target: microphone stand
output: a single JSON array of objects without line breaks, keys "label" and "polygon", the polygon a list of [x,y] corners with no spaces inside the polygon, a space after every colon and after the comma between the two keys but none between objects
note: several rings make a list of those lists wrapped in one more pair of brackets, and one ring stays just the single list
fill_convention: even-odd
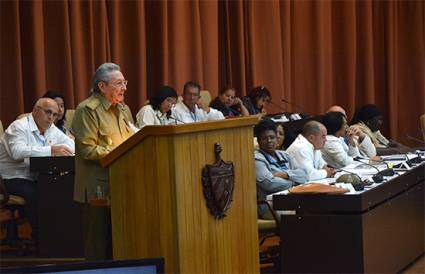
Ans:
[{"label": "microphone stand", "polygon": [[354,159],[353,157],[353,160],[361,163],[371,167],[377,170],[378,172],[372,176],[372,180],[376,183],[382,183],[384,179],[383,176],[379,170],[379,169],[372,165],[371,164],[360,161],[359,158],[355,157]]},{"label": "microphone stand", "polygon": [[294,106],[297,110],[297,108],[302,112],[304,111],[303,107],[302,107],[298,105],[288,101],[288,100],[282,98],[281,101],[291,106]]},{"label": "microphone stand", "polygon": [[272,101],[270,101],[270,104],[276,107],[280,110],[281,110],[283,114],[287,113],[285,108],[277,104]]},{"label": "microphone stand", "polygon": [[373,162],[377,162],[384,163],[387,167],[388,168],[379,172],[384,176],[392,176],[396,174],[394,170],[391,168],[390,167],[386,161],[382,160],[372,160]]},{"label": "microphone stand", "polygon": [[181,120],[175,117],[171,116],[167,117],[170,119],[172,119],[176,121],[176,126],[178,121],[179,122],[182,124],[187,124],[189,123],[184,122]]},{"label": "microphone stand", "polygon": [[281,117],[278,119],[283,119],[283,117],[289,121],[291,121],[292,120],[290,116],[291,115],[287,115],[288,111],[287,113],[286,110],[281,106],[271,101],[270,100],[270,104],[276,107],[283,112],[281,113],[283,114],[279,115],[281,114],[270,114],[266,116],[273,118],[278,117],[280,116]]}]

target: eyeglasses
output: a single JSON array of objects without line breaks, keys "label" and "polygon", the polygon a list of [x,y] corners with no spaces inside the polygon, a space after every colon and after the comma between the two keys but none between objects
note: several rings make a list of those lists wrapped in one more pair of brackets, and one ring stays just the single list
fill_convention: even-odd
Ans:
[{"label": "eyeglasses", "polygon": [[117,88],[122,87],[126,88],[125,87],[127,86],[128,82],[128,80],[121,80],[123,81],[119,81],[114,83],[111,82],[111,86],[112,85]]},{"label": "eyeglasses", "polygon": [[52,111],[53,110],[47,109],[45,109],[39,106],[36,107],[44,111],[44,113],[48,116],[52,116],[54,118],[58,118],[60,114]]}]

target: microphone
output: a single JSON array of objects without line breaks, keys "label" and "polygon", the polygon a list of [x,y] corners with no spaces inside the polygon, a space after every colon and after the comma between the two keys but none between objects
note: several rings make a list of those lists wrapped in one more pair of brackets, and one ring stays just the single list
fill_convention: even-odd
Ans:
[{"label": "microphone", "polygon": [[[343,182],[352,184],[353,188],[357,191],[361,191],[364,190],[364,186],[366,185],[370,185],[369,181],[368,183],[367,183],[363,181],[359,175],[353,172],[340,168],[338,171],[342,171],[347,173],[349,174],[344,174],[340,176],[336,179],[336,182]],[[355,176],[355,178],[352,178],[351,174]],[[355,179],[359,178],[358,179],[358,180]]]},{"label": "microphone", "polygon": [[271,104],[276,107],[280,109],[278,110],[283,110],[281,111],[286,112],[286,109],[282,106],[277,104],[272,101],[270,101],[270,105]]},{"label": "microphone", "polygon": [[179,122],[183,124],[189,124],[185,122],[184,122],[181,120],[175,117],[171,116],[167,117],[170,119],[176,120],[174,121]]},{"label": "microphone", "polygon": [[[405,163],[410,167],[414,166],[413,165],[413,163],[419,163],[421,162],[421,158],[419,157],[414,157],[416,158],[410,159],[409,159],[408,155],[403,151],[395,147],[391,148],[393,149],[397,152],[404,156],[406,160]],[[397,168],[401,168],[402,167],[402,163],[401,162],[398,166],[397,164]],[[419,158],[419,162],[418,159],[418,158]]]},{"label": "microphone", "polygon": [[358,157],[354,157],[353,160],[361,163],[371,167],[377,170],[378,172],[372,176],[372,180],[376,183],[382,183],[384,179],[383,176],[379,170],[379,169],[372,165],[371,164],[360,161],[360,158]]},{"label": "microphone", "polygon": [[[411,159],[409,159],[408,155],[402,151],[398,149],[395,149],[396,151],[405,156],[406,161],[405,162],[409,167],[413,167],[415,165],[413,164],[418,164],[422,162],[423,161],[420,155],[418,153],[417,156]],[[398,165],[396,166],[402,168],[402,163]]]},{"label": "microphone", "polygon": [[297,107],[300,111],[301,112],[305,111],[304,110],[304,108],[287,100],[282,98],[281,101],[291,106],[294,106],[297,110]]},{"label": "microphone", "polygon": [[387,167],[388,168],[379,172],[384,176],[391,176],[395,175],[395,173],[393,169],[391,168],[390,167],[388,163],[386,161],[382,160],[372,160],[373,162],[377,162],[384,163]]},{"label": "microphone", "polygon": [[272,119],[275,119],[280,120],[284,122],[287,122],[292,120],[290,116],[291,115],[287,115],[286,109],[279,105],[271,101],[270,100],[270,104],[276,107],[283,112],[281,113],[283,114],[272,114],[266,115]]}]

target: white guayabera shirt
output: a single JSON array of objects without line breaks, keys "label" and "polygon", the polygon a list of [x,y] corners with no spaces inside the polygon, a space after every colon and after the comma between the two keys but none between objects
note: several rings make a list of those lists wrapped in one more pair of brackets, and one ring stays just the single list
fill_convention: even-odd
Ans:
[{"label": "white guayabera shirt", "polygon": [[13,122],[6,130],[4,134],[0,139],[0,173],[4,179],[20,178],[24,179],[35,180],[34,174],[29,171],[29,158],[33,157],[52,156],[51,151],[51,146],[58,145],[65,145],[73,153],[75,153],[75,146],[74,141],[60,130],[53,124],[45,132],[42,136],[31,114]]}]

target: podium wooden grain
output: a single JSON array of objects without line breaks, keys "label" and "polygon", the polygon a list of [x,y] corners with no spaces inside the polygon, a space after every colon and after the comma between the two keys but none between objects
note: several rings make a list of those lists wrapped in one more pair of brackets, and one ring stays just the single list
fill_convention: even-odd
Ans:
[{"label": "podium wooden grain", "polygon": [[[101,160],[102,166],[109,166],[111,199],[113,246],[114,259],[165,257],[165,269],[167,273],[259,273],[255,172],[253,154],[253,127],[258,121],[257,116],[219,121],[171,126],[147,126]],[[224,160],[233,162],[235,169],[235,183],[233,201],[225,219],[217,220],[209,213],[203,193],[201,178],[201,172],[205,164],[212,164],[215,160],[214,143],[221,143],[223,150],[221,155]]]}]

